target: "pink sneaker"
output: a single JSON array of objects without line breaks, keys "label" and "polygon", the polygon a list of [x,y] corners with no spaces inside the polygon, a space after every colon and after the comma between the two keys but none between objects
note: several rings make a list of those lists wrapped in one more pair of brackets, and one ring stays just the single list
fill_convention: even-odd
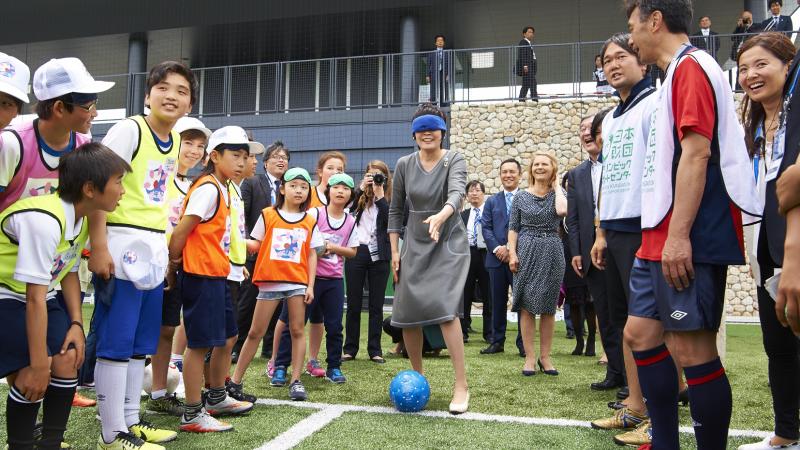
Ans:
[{"label": "pink sneaker", "polygon": [[268,362],[265,374],[269,379],[272,379],[273,377],[274,372],[275,368],[274,362],[271,358]]},{"label": "pink sneaker", "polygon": [[315,359],[310,359],[306,366],[306,373],[307,373],[314,377],[320,378],[324,377],[326,373],[324,369],[320,366],[319,362]]}]

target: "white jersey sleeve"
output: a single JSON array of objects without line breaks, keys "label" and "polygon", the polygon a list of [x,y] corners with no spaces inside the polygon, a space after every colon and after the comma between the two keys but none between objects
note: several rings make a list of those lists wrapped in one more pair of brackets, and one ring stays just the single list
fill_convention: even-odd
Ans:
[{"label": "white jersey sleeve", "polygon": [[127,119],[119,122],[112,126],[106,135],[102,140],[102,144],[108,147],[128,163],[132,161],[133,155],[138,146],[139,140],[139,125],[133,120]]},{"label": "white jersey sleeve", "polygon": [[213,217],[217,210],[219,201],[218,189],[213,184],[209,183],[198,187],[193,191],[187,201],[185,209],[183,214],[198,216],[204,221],[208,220]]},{"label": "white jersey sleeve", "polygon": [[3,231],[9,236],[14,238],[19,243],[17,261],[13,278],[21,282],[48,286],[51,281],[51,270],[61,236],[61,229],[57,220],[48,214],[35,211],[28,211],[11,215],[4,225]]},{"label": "white jersey sleeve", "polygon": [[10,183],[15,174],[16,169],[19,164],[21,152],[20,142],[14,134],[8,131],[5,131],[0,134],[0,192],[2,192]]}]

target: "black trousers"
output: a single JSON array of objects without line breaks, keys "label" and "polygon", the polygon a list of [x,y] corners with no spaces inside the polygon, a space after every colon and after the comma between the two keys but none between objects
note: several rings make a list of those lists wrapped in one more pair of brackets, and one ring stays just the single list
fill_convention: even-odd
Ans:
[{"label": "black trousers", "polygon": [[593,299],[595,310],[598,320],[602,343],[608,359],[608,363],[606,367],[606,379],[615,380],[625,380],[625,375],[624,362],[622,348],[622,330],[612,324],[610,313],[606,279],[606,275],[592,266],[591,265],[586,276],[587,286]]},{"label": "black trousers", "polygon": [[483,330],[482,332],[484,340],[491,341],[492,333],[492,307],[491,296],[489,286],[489,276],[484,263],[487,250],[476,247],[470,247],[470,264],[467,278],[464,290],[464,313],[461,321],[463,336],[467,337],[467,330],[471,325],[472,319],[470,315],[472,304],[475,299],[476,286],[479,290],[483,304],[482,316],[483,320]]},{"label": "black trousers", "polygon": [[[532,99],[538,99],[537,83],[535,70],[529,69],[528,73],[522,76],[522,85],[520,89],[519,95],[519,99],[521,100],[525,99],[528,92],[530,91],[530,95]],[[536,64],[534,61],[534,65]]]},{"label": "black trousers", "polygon": [[369,289],[368,304],[369,317],[368,322],[368,334],[367,349],[369,357],[382,356],[381,341],[381,326],[383,319],[383,305],[390,268],[389,261],[382,260],[372,262],[368,246],[360,245],[354,258],[346,260],[345,267],[347,306],[345,343],[343,349],[343,353],[356,356],[359,350],[361,309],[362,309],[364,283],[368,282]]},{"label": "black trousers", "polygon": [[446,106],[449,104],[449,81],[446,75],[440,72],[435,72],[430,82],[430,95],[429,101],[435,105]]},{"label": "black trousers", "polygon": [[632,233],[607,230],[606,235],[607,242],[605,275],[608,301],[609,318],[611,325],[619,329],[621,333],[625,326],[628,312],[628,303],[630,296],[630,275],[637,250],[641,245],[641,233]]},{"label": "black trousers", "polygon": [[[239,332],[237,341],[234,346],[233,352],[240,352],[249,332],[251,325],[257,300],[258,291],[258,287],[252,283],[250,277],[241,283],[239,290],[238,302],[234,301],[236,310],[237,325]],[[277,322],[281,308],[277,308],[271,319],[266,333],[263,339],[262,351],[262,355],[266,356],[272,354],[272,348],[275,326]],[[255,261],[247,260],[245,266],[252,275],[254,272]]]},{"label": "black trousers", "polygon": [[[798,440],[800,436],[800,357],[798,353],[800,349],[800,343],[789,328],[785,328],[778,322],[775,310],[775,302],[764,287],[757,287],[757,293],[759,308],[759,314],[764,348],[768,358],[768,377],[772,396],[775,421],[775,435],[792,440]],[[764,258],[768,253],[766,242],[766,232],[762,226],[758,246],[758,257],[762,280],[762,284],[775,273],[771,258]]]}]

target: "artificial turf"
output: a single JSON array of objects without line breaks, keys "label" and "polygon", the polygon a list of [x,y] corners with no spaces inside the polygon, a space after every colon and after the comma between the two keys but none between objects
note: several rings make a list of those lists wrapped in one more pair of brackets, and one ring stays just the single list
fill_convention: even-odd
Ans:
[{"label": "artificial turf", "polygon": [[[532,378],[520,375],[523,361],[517,354],[513,341],[516,331],[514,324],[509,324],[506,353],[493,355],[480,355],[479,350],[485,346],[479,328],[466,346],[466,353],[471,396],[470,411],[491,414],[589,420],[612,414],[605,404],[613,398],[613,391],[597,392],[589,389],[589,383],[603,379],[605,369],[597,364],[597,357],[570,356],[575,341],[565,339],[564,324],[557,323],[552,360],[561,374],[555,377],[538,374]],[[414,416],[348,412],[302,443],[300,448],[438,448],[468,445],[474,448],[616,448],[611,439],[614,433],[581,428],[477,422]],[[759,327],[751,325],[727,325],[728,345],[726,367],[733,388],[734,406],[731,428],[770,431],[773,425],[770,395],[766,375],[766,363]],[[387,364],[376,364],[366,359],[366,330],[362,330],[362,351],[354,361],[343,363],[342,370],[349,380],[343,385],[335,385],[321,379],[303,378],[311,401],[322,403],[379,406],[391,406],[387,392],[388,383],[396,373],[411,367],[407,359],[387,357]],[[225,448],[230,449],[256,448],[315,411],[282,406],[257,405],[249,416],[228,419],[235,427],[235,432],[209,435],[179,434],[178,440],[166,445],[171,449]],[[444,351],[441,356],[424,358],[425,372],[431,384],[431,398],[427,410],[446,410],[452,390],[452,366]],[[100,430],[93,409],[73,408],[66,439],[77,449],[93,449]],[[288,388],[271,388],[263,375],[265,360],[256,358],[245,377],[245,390],[261,398],[288,399]],[[150,416],[145,418],[165,428],[177,429],[178,418]],[[688,408],[681,408],[681,425],[690,426]],[[682,447],[692,448],[693,436],[682,434]],[[729,447],[759,439],[737,438],[729,440]],[[4,411],[6,389],[0,388],[0,404]],[[390,339],[383,336],[384,352],[391,348]],[[0,443],[5,441],[5,426],[0,429]],[[478,328],[481,322],[473,320],[473,327]],[[85,317],[89,318],[92,310],[86,309]],[[88,397],[92,391],[82,391]]]}]

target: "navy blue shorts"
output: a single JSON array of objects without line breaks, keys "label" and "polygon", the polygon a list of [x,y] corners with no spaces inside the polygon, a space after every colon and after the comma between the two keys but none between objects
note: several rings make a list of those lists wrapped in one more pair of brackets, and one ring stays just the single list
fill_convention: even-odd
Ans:
[{"label": "navy blue shorts", "polygon": [[189,348],[223,347],[226,343],[227,339],[239,335],[230,292],[226,279],[210,279],[179,272],[178,277],[182,300],[184,324]]},{"label": "navy blue shorts", "polygon": [[663,324],[664,331],[692,331],[701,330],[718,331],[723,311],[727,271],[727,266],[723,265],[702,264],[694,263],[695,277],[688,288],[680,292],[668,285],[663,275],[661,263],[636,258],[630,275],[630,299],[628,315],[658,320]]},{"label": "navy blue shorts", "polygon": [[[0,329],[0,379],[16,372],[30,365],[29,350],[26,327],[26,304],[13,299],[0,299],[0,317],[2,317],[3,325]],[[54,299],[46,302],[48,319],[46,344],[49,357],[59,353],[71,323],[67,312],[60,306],[58,301]]]},{"label": "navy blue shorts", "polygon": [[[315,300],[311,305],[306,305],[306,313],[307,321],[313,324],[320,324],[324,323],[323,310],[319,306]],[[279,320],[285,323],[288,323],[288,306],[286,301],[282,301],[281,310]]]},{"label": "navy blue shorts", "polygon": [[162,315],[161,326],[176,327],[180,325],[182,301],[179,286],[175,286],[168,290],[164,290],[163,295]]},{"label": "navy blue shorts", "polygon": [[[145,291],[139,290],[130,281],[116,278],[113,283],[113,288],[105,289],[103,281],[94,276],[93,283],[100,288],[95,293],[95,310],[94,317],[97,333],[97,357],[115,360],[126,360],[135,355],[151,355],[156,353],[162,317],[163,283],[153,289]],[[110,295],[110,299],[100,297]]]}]

